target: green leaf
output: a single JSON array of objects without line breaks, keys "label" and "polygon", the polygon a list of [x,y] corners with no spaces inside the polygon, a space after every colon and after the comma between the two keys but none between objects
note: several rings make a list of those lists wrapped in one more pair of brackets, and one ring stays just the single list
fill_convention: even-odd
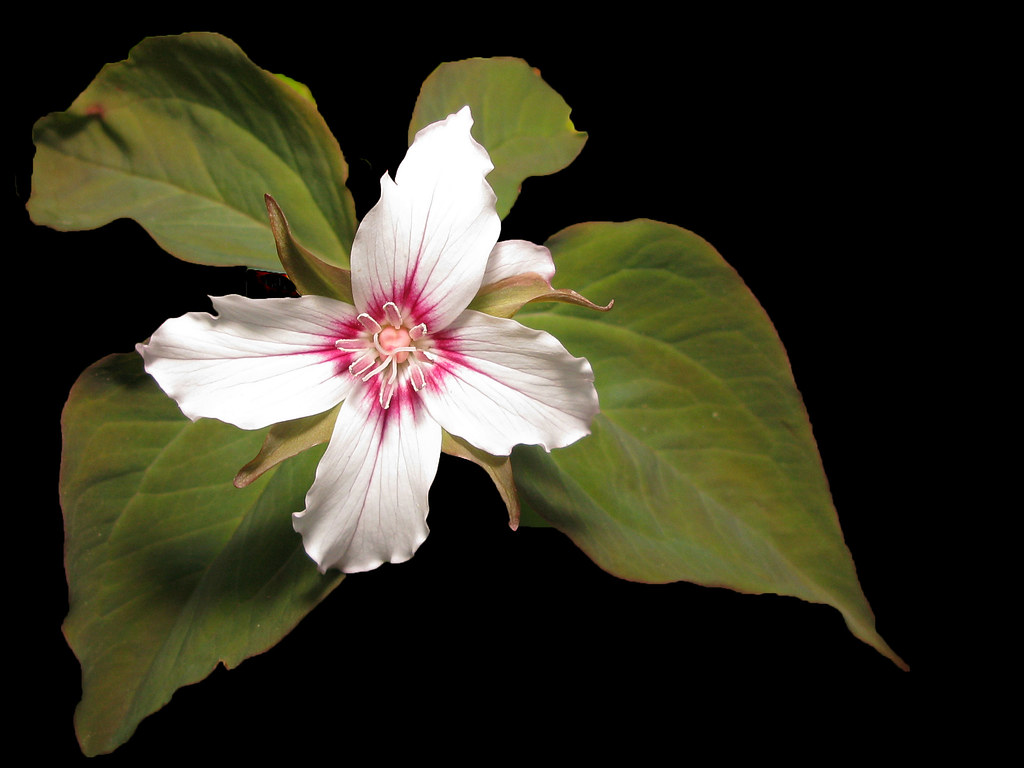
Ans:
[{"label": "green leaf", "polygon": [[83,698],[75,714],[76,728],[83,751],[88,755],[110,752],[129,738],[141,720],[164,705],[177,688],[205,678],[219,662],[230,668],[274,645],[342,580],[338,572],[320,575],[291,528],[290,513],[301,509],[321,451],[313,450],[280,465],[242,491],[232,485],[233,472],[259,450],[264,432],[246,432],[213,420],[188,421],[143,370],[138,354],[111,356],[87,369],[75,384],[62,416],[64,444],[59,491],[65,516],[66,558],[71,608],[63,629],[83,669]]},{"label": "green leaf", "polygon": [[33,136],[37,148],[33,171],[33,191],[27,206],[34,222],[61,230],[93,229],[123,217],[138,221],[164,249],[183,260],[212,265],[242,265],[265,270],[280,270],[263,199],[271,193],[290,214],[292,228],[304,245],[328,262],[345,267],[356,225],[354,205],[345,186],[348,170],[338,144],[312,102],[285,81],[255,66],[233,42],[216,34],[196,33],[178,36],[148,38],[133,49],[128,60],[106,66],[67,111],[51,114],[37,122]]},{"label": "green leaf", "polygon": [[587,134],[577,131],[571,122],[569,105],[541,77],[540,73],[519,58],[475,58],[440,65],[424,82],[414,110],[409,133],[410,145],[418,130],[469,105],[474,117],[473,135],[487,150],[495,167],[487,179],[497,196],[497,210],[500,217],[505,218],[518,196],[521,184],[528,177],[555,173],[570,164],[583,148]]},{"label": "green leaf", "polygon": [[275,76],[294,90],[301,96],[307,100],[316,107],[316,103],[311,91],[308,86],[282,74],[275,74]]},{"label": "green leaf", "polygon": [[689,581],[752,593],[771,592],[831,605],[841,611],[852,633],[903,667],[903,663],[878,634],[842,534],[806,412],[792,377],[786,353],[766,314],[734,271],[707,242],[685,230],[655,221],[587,223],[564,230],[549,241],[561,282],[573,285],[598,301],[615,300],[615,309],[604,315],[562,304],[527,305],[516,319],[554,334],[573,353],[590,359],[602,405],[591,436],[549,455],[538,449],[518,448],[512,458],[522,501],[568,535],[602,568],[620,577],[645,582]]}]

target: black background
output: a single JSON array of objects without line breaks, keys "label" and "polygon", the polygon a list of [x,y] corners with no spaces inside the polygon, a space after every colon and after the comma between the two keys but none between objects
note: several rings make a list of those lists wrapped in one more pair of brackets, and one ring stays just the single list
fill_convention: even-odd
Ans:
[{"label": "black background", "polygon": [[30,192],[32,122],[48,112],[64,110],[106,62],[121,60],[146,35],[213,30],[233,38],[258,65],[309,84],[349,163],[359,215],[377,200],[379,176],[400,162],[419,84],[439,62],[474,56],[511,55],[527,59],[572,106],[575,126],[591,135],[579,159],[561,174],[528,180],[501,234],[541,242],[564,226],[587,220],[659,219],[691,229],[712,242],[760,299],[779,331],[807,406],[844,531],[882,635],[916,670],[907,674],[849,634],[836,610],[787,598],[744,595],[686,584],[652,586],[622,582],[602,572],[554,530],[507,530],[502,503],[477,468],[444,456],[431,495],[431,535],[411,562],[350,578],[273,650],[179,692],[106,762],[140,764],[201,754],[241,760],[269,756],[388,759],[435,754],[486,759],[520,747],[556,755],[626,746],[638,759],[662,754],[653,745],[671,745],[673,757],[743,748],[753,732],[763,753],[796,754],[807,748],[806,734],[827,732],[844,749],[902,740],[921,668],[914,634],[917,471],[910,462],[922,385],[911,337],[918,321],[906,302],[917,285],[914,223],[905,206],[918,161],[912,139],[912,84],[927,76],[926,62],[903,60],[898,32],[884,17],[680,16],[561,23],[539,10],[518,9],[515,20],[432,12],[414,18],[344,9],[330,21],[293,12],[248,23],[204,13],[119,27],[89,19],[38,19],[38,31],[21,39],[14,127],[15,167],[9,194],[18,246],[9,251],[8,290],[19,310],[16,389],[33,410],[28,446],[36,502],[18,506],[11,549],[32,553],[17,570],[28,661],[18,672],[19,709],[43,757],[78,760],[71,715],[80,694],[78,665],[59,632],[67,606],[57,485],[60,408],[80,370],[106,354],[128,351],[168,317],[208,307],[206,295],[244,290],[245,272],[186,265],[161,252],[135,223],[122,221],[93,232],[61,233],[31,225],[23,206]]}]

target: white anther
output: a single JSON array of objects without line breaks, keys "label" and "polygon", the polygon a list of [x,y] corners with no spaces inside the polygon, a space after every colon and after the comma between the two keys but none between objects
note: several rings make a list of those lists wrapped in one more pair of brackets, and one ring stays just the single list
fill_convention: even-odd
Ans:
[{"label": "white anther", "polygon": [[391,325],[396,328],[400,328],[402,325],[402,316],[396,304],[389,301],[384,304],[383,309],[385,320]]},{"label": "white anther", "polygon": [[371,316],[366,313],[360,313],[357,317],[360,323],[369,331],[374,333],[378,333],[382,330],[382,326]]},{"label": "white anther", "polygon": [[[406,329],[402,320],[402,315],[396,303],[389,300],[382,307],[382,321],[378,320],[368,313],[360,313],[356,318],[367,334],[361,338],[335,340],[335,347],[345,352],[358,354],[348,367],[350,373],[365,382],[380,375],[379,402],[382,408],[388,409],[398,386],[405,381],[410,382],[414,392],[422,389],[428,384],[423,366],[431,363],[437,358],[425,349],[421,349],[415,342],[427,336],[427,326],[421,323]],[[409,342],[405,345],[388,349],[379,340],[383,333],[388,344],[393,344],[407,334]],[[400,366],[408,366],[408,373],[399,370]]]},{"label": "white anther", "polygon": [[[360,376],[373,366],[376,359],[374,355],[364,353],[349,366],[349,372],[356,376]],[[365,365],[360,368],[359,365],[364,361],[366,361]]]}]

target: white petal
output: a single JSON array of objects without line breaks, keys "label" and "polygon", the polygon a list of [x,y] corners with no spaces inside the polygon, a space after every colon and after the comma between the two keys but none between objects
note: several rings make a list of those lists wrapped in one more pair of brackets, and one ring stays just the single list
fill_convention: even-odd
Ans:
[{"label": "white petal", "polygon": [[317,469],[315,482],[306,496],[306,510],[293,515],[293,527],[302,535],[306,551],[318,564],[322,572],[333,566],[348,573],[370,570],[385,562],[401,562],[410,558],[427,536],[428,491],[437,469],[441,443],[441,428],[428,416],[409,388],[400,387],[387,411],[379,406],[376,386],[367,386],[347,399],[340,410],[331,441]]},{"label": "white petal", "polygon": [[190,419],[215,418],[245,429],[257,429],[278,422],[323,412],[340,402],[358,380],[346,371],[352,354],[335,348],[335,340],[356,334],[358,327],[353,308],[342,302],[315,296],[256,300],[235,295],[211,298],[218,316],[197,312],[164,322],[147,343],[138,345],[147,371]]},{"label": "white petal", "polygon": [[567,445],[590,433],[589,424],[599,410],[592,369],[586,359],[573,357],[552,335],[525,327],[514,320],[495,317],[467,310],[456,322],[436,337],[431,353],[435,364],[423,366],[428,373],[428,385],[419,393],[431,416],[447,431],[494,455],[508,455],[516,444],[540,444],[548,450]]},{"label": "white petal", "polygon": [[492,250],[489,258],[482,285],[489,285],[504,279],[527,273],[536,273],[550,283],[555,273],[555,268],[550,251],[546,247],[522,240],[499,241]]},{"label": "white petal", "polygon": [[366,214],[356,234],[351,257],[354,303],[359,310],[378,317],[385,302],[395,301],[404,318],[416,324],[425,323],[430,331],[439,330],[455,319],[475,296],[481,284],[489,255],[498,237],[500,222],[495,210],[495,197],[484,177],[493,167],[485,150],[470,135],[472,120],[467,107],[457,113],[418,132],[393,181],[386,174],[381,181],[382,199]]}]

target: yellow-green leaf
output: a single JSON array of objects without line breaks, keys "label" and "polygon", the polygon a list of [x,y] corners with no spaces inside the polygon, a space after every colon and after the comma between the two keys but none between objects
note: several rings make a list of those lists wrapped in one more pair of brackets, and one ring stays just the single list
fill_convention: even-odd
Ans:
[{"label": "yellow-green leaf", "polygon": [[876,632],[873,614],[862,591],[840,527],[806,412],[792,377],[786,353],[768,317],[736,273],[705,240],[681,228],[654,221],[591,223],[568,228],[548,241],[561,279],[599,301],[615,297],[615,311],[598,314],[566,304],[526,305],[516,319],[554,334],[574,354],[590,359],[602,405],[592,435],[567,448],[549,453],[523,446],[513,453],[513,465],[522,500],[570,537],[601,567],[622,578],[651,582],[688,581],[754,593],[771,592],[834,606],[842,613],[852,633],[903,667],[903,662]]},{"label": "yellow-green leaf", "polygon": [[418,130],[468,105],[474,117],[473,136],[487,149],[494,167],[487,179],[497,196],[497,212],[503,219],[518,197],[521,184],[527,177],[552,174],[568,166],[583,148],[587,135],[576,130],[570,118],[570,108],[561,96],[544,81],[540,72],[521,59],[500,57],[470,59],[442,64],[424,82],[415,107],[409,133],[410,144]]},{"label": "yellow-green leaf", "polygon": [[129,738],[141,720],[166,704],[176,689],[206,677],[220,662],[229,668],[273,646],[343,579],[337,570],[321,576],[291,527],[291,513],[302,509],[321,451],[311,450],[271,470],[242,491],[231,484],[235,470],[258,451],[265,432],[246,432],[212,420],[188,421],[144,371],[138,354],[111,356],[88,368],[75,384],[64,411],[60,496],[65,518],[66,563],[71,607],[63,630],[82,667],[82,697],[74,719],[82,750],[89,755],[110,752]]},{"label": "yellow-green leaf", "polygon": [[194,33],[177,36],[148,38],[131,50],[128,60],[106,66],[67,111],[50,114],[37,122],[33,134],[36,147],[29,212],[34,222],[61,230],[95,229],[119,218],[132,218],[142,225],[166,251],[184,260],[213,265],[243,265],[266,270],[280,270],[263,198],[270,193],[288,210],[296,237],[324,260],[345,267],[356,225],[353,202],[345,186],[348,170],[340,148],[310,99],[287,83],[254,65],[233,42],[217,34]]}]

